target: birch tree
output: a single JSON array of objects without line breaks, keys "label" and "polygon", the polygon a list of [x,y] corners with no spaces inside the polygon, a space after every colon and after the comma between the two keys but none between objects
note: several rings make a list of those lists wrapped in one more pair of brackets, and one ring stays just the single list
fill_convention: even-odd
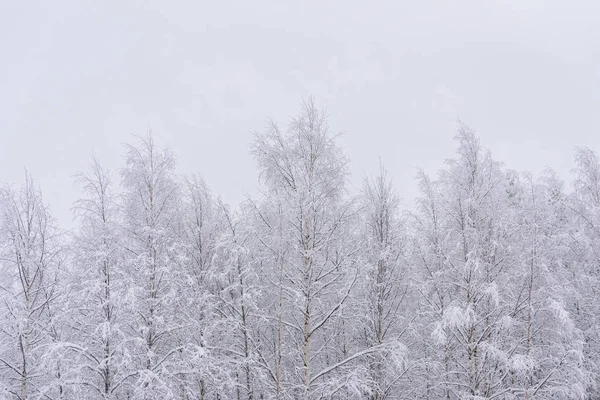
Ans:
[{"label": "birch tree", "polygon": [[547,184],[535,182],[530,174],[526,174],[522,192],[522,201],[517,215],[518,229],[514,246],[518,253],[517,261],[519,268],[515,272],[513,309],[511,316],[513,323],[505,327],[503,334],[507,336],[515,335],[519,338],[511,360],[512,371],[506,384],[512,386],[511,392],[516,398],[535,399],[550,399],[558,397],[566,399],[584,399],[589,377],[583,368],[583,334],[576,326],[567,306],[568,302],[575,297],[576,288],[565,263],[569,243],[560,203],[564,198],[553,176],[550,172],[546,177]]},{"label": "birch tree", "polygon": [[175,174],[176,159],[170,151],[158,149],[151,135],[140,138],[137,146],[127,145],[126,165],[121,171],[125,200],[124,207],[125,216],[124,221],[126,233],[125,248],[128,255],[128,284],[130,290],[126,298],[131,305],[130,327],[133,337],[131,351],[134,356],[132,361],[136,372],[136,382],[131,394],[134,398],[153,399],[173,399],[181,388],[176,382],[178,359],[176,355],[182,350],[173,336],[183,324],[175,307],[177,303],[177,291],[174,283],[183,277],[178,260],[179,246],[175,239],[179,221],[178,209],[180,202],[177,178]]},{"label": "birch tree", "polygon": [[574,193],[565,201],[573,218],[574,224],[571,233],[572,241],[571,278],[577,285],[577,297],[574,302],[574,313],[577,325],[584,333],[584,341],[587,369],[592,372],[596,378],[593,384],[589,389],[589,398],[593,398],[598,395],[598,375],[600,363],[600,322],[598,318],[600,310],[598,306],[600,297],[600,273],[598,266],[600,251],[600,160],[595,152],[588,148],[578,148],[575,152],[575,162],[573,185]]},{"label": "birch tree", "polygon": [[[361,244],[365,253],[365,262],[367,278],[363,296],[357,296],[367,306],[361,309],[366,321],[363,332],[366,348],[375,347],[383,347],[389,340],[398,341],[409,328],[409,310],[406,303],[409,277],[404,258],[405,247],[399,209],[399,198],[387,176],[387,172],[381,165],[379,175],[372,179],[365,179],[362,193],[365,239]],[[370,398],[377,400],[396,397],[400,394],[396,390],[400,379],[406,372],[406,367],[404,362],[405,354],[402,347],[390,346],[390,348],[369,355],[367,359],[372,385]]]},{"label": "birch tree", "polygon": [[[432,295],[436,297],[425,299],[430,315],[438,320],[432,333],[439,350],[436,359],[439,372],[443,374],[436,386],[442,386],[445,398],[477,398],[503,395],[505,389],[502,385],[505,364],[510,357],[509,344],[501,335],[503,318],[508,311],[507,298],[503,292],[510,274],[511,253],[508,240],[512,227],[503,195],[505,178],[498,163],[492,160],[489,153],[482,149],[477,138],[468,127],[461,125],[456,138],[458,145],[457,158],[447,161],[447,169],[441,171],[439,181],[434,187],[425,180],[422,184],[427,191],[422,202],[424,214],[420,218],[426,230],[422,232],[424,248],[422,278],[428,283],[422,289],[425,296]],[[431,193],[433,188],[439,193]]]},{"label": "birch tree", "polygon": [[38,398],[48,395],[57,397],[61,393],[52,383],[60,381],[60,365],[44,363],[43,359],[48,347],[58,340],[54,306],[60,293],[57,278],[62,265],[61,242],[60,234],[47,208],[43,203],[41,193],[34,185],[32,178],[27,173],[24,184],[19,190],[6,186],[0,189],[0,387],[3,397],[22,400]]},{"label": "birch tree", "polygon": [[184,383],[184,392],[191,398],[209,398],[217,393],[223,393],[227,388],[229,365],[217,350],[210,350],[217,343],[222,344],[222,337],[218,325],[221,317],[216,311],[218,307],[214,289],[215,260],[220,239],[224,230],[223,218],[218,205],[206,183],[200,175],[191,175],[183,179],[183,198],[181,210],[181,225],[179,233],[183,257],[183,267],[184,279],[177,286],[179,300],[178,310],[183,316],[185,328],[177,335],[180,345],[185,347],[185,351],[179,356],[185,364],[181,378]]},{"label": "birch tree", "polygon": [[263,394],[258,383],[264,378],[258,366],[255,349],[257,345],[257,339],[255,335],[257,310],[256,301],[258,287],[256,283],[257,277],[249,252],[250,233],[246,228],[242,218],[231,211],[227,205],[219,203],[225,223],[225,228],[217,243],[215,259],[215,271],[212,275],[212,283],[215,294],[216,311],[221,317],[215,333],[219,333],[217,352],[222,360],[227,360],[233,385],[225,383],[224,387],[232,391],[229,397],[251,400],[258,398]]},{"label": "birch tree", "polygon": [[129,357],[126,344],[128,337],[126,315],[121,300],[126,294],[125,281],[126,276],[120,222],[120,210],[113,188],[110,172],[102,167],[95,157],[91,162],[87,172],[77,175],[77,181],[86,196],[75,203],[74,210],[79,222],[79,227],[73,241],[74,255],[74,271],[68,283],[70,284],[69,323],[72,339],[65,347],[75,353],[77,366],[73,379],[75,384],[79,386],[78,396],[108,400],[120,398],[132,377],[127,361]]},{"label": "birch tree", "polygon": [[[347,161],[336,143],[336,137],[329,133],[325,113],[316,109],[313,102],[305,102],[301,114],[292,120],[286,134],[282,133],[276,124],[271,123],[266,133],[256,135],[253,147],[266,195],[277,199],[281,221],[262,221],[272,229],[281,229],[285,246],[289,250],[283,259],[274,258],[268,259],[271,281],[281,285],[281,289],[275,288],[274,293],[280,293],[284,311],[266,317],[281,324],[276,330],[280,333],[285,325],[287,349],[276,348],[266,364],[270,366],[270,374],[280,388],[279,396],[284,395],[308,399],[332,396],[345,390],[352,390],[355,382],[351,374],[335,375],[354,358],[346,350],[335,345],[344,308],[357,282],[357,268],[355,260],[355,248],[348,246],[348,225],[354,213],[353,204],[346,199]],[[264,239],[266,247],[274,249],[271,236]],[[285,376],[289,381],[283,382],[278,377]],[[287,358],[278,362],[279,357]]]}]

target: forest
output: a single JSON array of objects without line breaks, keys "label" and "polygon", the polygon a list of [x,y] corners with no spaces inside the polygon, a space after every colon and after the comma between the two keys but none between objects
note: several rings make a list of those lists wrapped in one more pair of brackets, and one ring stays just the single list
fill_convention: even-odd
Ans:
[{"label": "forest", "polygon": [[399,200],[403,189],[394,186],[382,164],[379,175],[366,178],[359,194],[349,190],[349,160],[324,112],[310,100],[303,103],[298,115],[283,123],[273,122],[249,139],[259,178],[258,194],[231,207],[212,192],[200,174],[184,176],[177,171],[177,155],[156,145],[151,134],[136,137],[124,147],[124,165],[117,171],[109,171],[95,158],[75,179],[83,195],[72,207],[77,227],[62,230],[29,174],[21,185],[0,185],[0,399],[94,399],[171,400],[396,399],[497,400],[520,399],[600,399],[600,158],[589,148],[576,148],[570,182],[564,183],[550,168],[538,176],[509,169],[490,154],[470,127],[460,123],[455,134],[455,148],[434,177],[418,170],[419,198]]}]

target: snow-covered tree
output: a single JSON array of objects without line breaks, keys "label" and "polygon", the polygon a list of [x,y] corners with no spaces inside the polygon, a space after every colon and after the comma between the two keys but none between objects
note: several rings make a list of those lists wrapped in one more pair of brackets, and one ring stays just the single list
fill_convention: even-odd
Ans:
[{"label": "snow-covered tree", "polygon": [[492,160],[490,154],[481,147],[474,133],[462,124],[456,137],[458,144],[457,159],[447,160],[447,168],[441,171],[439,180],[433,183],[423,176],[420,184],[424,192],[420,203],[421,210],[417,217],[418,246],[417,257],[420,267],[421,290],[426,311],[435,322],[432,335],[438,351],[431,351],[433,358],[426,367],[436,374],[436,380],[428,382],[426,389],[428,396],[443,396],[447,398],[481,398],[504,395],[503,377],[510,354],[510,341],[502,337],[502,322],[510,307],[504,293],[509,276],[512,257],[508,240],[512,227],[504,195],[504,176],[498,163]]},{"label": "snow-covered tree", "polygon": [[73,384],[78,385],[78,397],[95,398],[107,400],[120,398],[132,375],[128,365],[129,356],[126,351],[126,342],[128,338],[126,316],[122,299],[126,292],[125,270],[123,248],[121,241],[120,212],[112,184],[110,172],[102,167],[96,158],[91,161],[88,171],[77,176],[77,181],[81,186],[85,197],[75,203],[74,210],[79,222],[79,226],[72,243],[74,252],[72,274],[69,280],[68,324],[71,338],[66,343],[64,347],[74,353],[76,367],[71,371]]},{"label": "snow-covered tree", "polygon": [[[363,336],[366,348],[382,347],[389,342],[398,342],[409,329],[410,313],[407,302],[410,277],[405,262],[405,241],[399,207],[399,198],[387,176],[387,172],[381,165],[379,175],[372,179],[365,179],[362,195],[364,226],[364,240],[361,244],[364,255],[366,278],[363,284],[363,295],[356,296],[363,305],[358,308],[364,321]],[[404,347],[396,345],[368,355],[367,360],[371,383],[370,398],[376,400],[399,397],[397,390],[401,378],[407,371],[405,360],[406,354]]]},{"label": "snow-covered tree", "polygon": [[570,279],[576,284],[577,296],[573,301],[573,313],[577,326],[584,332],[586,367],[595,377],[593,384],[589,388],[589,398],[596,398],[600,393],[599,369],[600,363],[600,302],[600,271],[599,267],[600,256],[600,160],[595,152],[588,148],[578,148],[575,152],[575,162],[573,187],[574,192],[565,202],[573,218],[573,226],[569,233],[572,239],[571,262],[569,266],[571,271]]},{"label": "snow-covered tree", "polygon": [[131,346],[128,350],[132,355],[132,365],[137,375],[130,394],[135,399],[175,399],[182,386],[177,383],[179,355],[183,349],[174,336],[185,324],[177,310],[178,300],[177,282],[182,278],[180,257],[181,251],[176,234],[180,224],[180,190],[175,172],[176,160],[171,151],[158,149],[151,135],[139,138],[137,146],[127,145],[126,164],[121,173],[124,192],[124,229],[126,234],[123,239],[126,255],[128,293],[123,297],[130,306],[129,324],[132,337]]},{"label": "snow-covered tree", "polygon": [[268,256],[261,262],[267,288],[264,292],[273,296],[265,317],[275,327],[262,334],[267,338],[262,348],[265,367],[274,381],[275,395],[280,398],[288,396],[307,399],[360,393],[354,371],[343,369],[351,366],[356,356],[341,342],[344,310],[358,279],[356,247],[351,245],[350,224],[355,215],[355,205],[346,198],[347,162],[336,141],[336,137],[330,134],[325,113],[317,109],[312,101],[304,103],[302,113],[292,120],[286,133],[282,133],[276,124],[271,123],[266,132],[256,135],[253,147],[268,203],[275,207],[268,215],[256,207],[259,218],[271,233],[260,238]]},{"label": "snow-covered tree", "polygon": [[510,372],[505,382],[514,397],[529,399],[550,399],[554,398],[583,399],[588,385],[588,378],[583,361],[583,334],[576,326],[568,307],[569,301],[575,297],[576,287],[568,267],[568,258],[570,239],[565,224],[562,202],[564,198],[552,173],[548,172],[541,183],[534,181],[530,174],[526,174],[520,195],[521,201],[516,217],[518,226],[514,235],[515,265],[514,279],[511,283],[513,296],[512,312],[506,319],[503,335],[517,338],[510,362]]},{"label": "snow-covered tree", "polygon": [[239,399],[259,399],[262,393],[259,383],[263,380],[262,370],[257,367],[257,355],[255,351],[258,341],[255,332],[258,321],[256,320],[257,312],[256,302],[257,292],[257,275],[249,251],[250,233],[241,215],[232,212],[228,206],[219,202],[226,229],[220,235],[216,249],[214,271],[211,275],[211,285],[216,305],[216,312],[221,316],[212,337],[219,340],[212,345],[222,361],[226,360],[229,368],[231,383],[224,382],[231,394]]},{"label": "snow-covered tree", "polygon": [[181,225],[179,232],[182,254],[183,279],[177,285],[179,303],[177,307],[182,316],[184,327],[177,335],[179,344],[185,347],[185,351],[179,355],[185,365],[180,376],[185,393],[191,398],[203,399],[226,390],[229,371],[227,362],[212,345],[221,344],[222,338],[218,325],[222,318],[217,311],[217,297],[214,293],[213,274],[218,245],[224,227],[223,218],[218,205],[206,183],[199,174],[184,178],[182,193]]},{"label": "snow-covered tree", "polygon": [[46,397],[59,397],[61,393],[61,365],[56,362],[44,362],[44,355],[59,339],[60,327],[54,317],[61,311],[55,308],[60,292],[58,279],[63,260],[61,235],[30,176],[26,174],[24,185],[19,190],[8,186],[0,188],[0,392],[2,397],[23,400]]}]

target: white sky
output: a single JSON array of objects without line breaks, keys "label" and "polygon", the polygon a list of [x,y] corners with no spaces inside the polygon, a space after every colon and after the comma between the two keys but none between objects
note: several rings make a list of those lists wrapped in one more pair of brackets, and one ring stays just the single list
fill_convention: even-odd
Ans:
[{"label": "white sky", "polygon": [[415,167],[434,173],[454,151],[453,137],[458,117],[476,130],[496,159],[511,168],[539,173],[547,164],[568,179],[574,146],[588,146],[600,152],[600,2],[523,0],[506,1],[186,1],[37,1],[0,1],[0,181],[21,184],[25,166],[42,189],[46,200],[63,226],[71,224],[70,206],[79,195],[71,175],[85,168],[92,151],[115,172],[122,166],[123,143],[151,127],[159,145],[171,147],[179,157],[181,172],[201,172],[214,192],[235,205],[258,184],[255,165],[248,151],[252,131],[262,130],[268,116],[283,123],[299,111],[302,98],[314,95],[318,105],[329,109],[331,129],[345,132],[342,143],[351,159],[356,187],[364,175],[375,173],[381,156],[406,204],[411,205],[416,194]]}]

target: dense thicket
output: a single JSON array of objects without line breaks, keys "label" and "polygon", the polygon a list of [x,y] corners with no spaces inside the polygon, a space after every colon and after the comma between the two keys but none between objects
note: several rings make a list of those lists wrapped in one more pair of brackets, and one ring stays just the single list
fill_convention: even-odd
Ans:
[{"label": "dense thicket", "polygon": [[180,176],[174,154],[156,146],[150,134],[125,147],[125,166],[115,175],[96,160],[76,178],[84,196],[72,208],[79,225],[71,232],[61,232],[28,174],[22,187],[5,185],[0,188],[0,397],[8,399],[367,399],[599,399],[600,331],[600,159],[590,149],[576,149],[572,188],[568,190],[550,169],[539,177],[513,171],[496,162],[468,127],[460,124],[456,136],[457,150],[434,178],[418,172],[420,194],[413,211],[402,210],[398,192],[382,167],[378,176],[366,178],[361,193],[348,193],[348,160],[328,127],[325,113],[308,101],[284,129],[273,122],[253,139],[252,148],[260,179],[260,195],[232,208],[213,195],[200,176]]}]

